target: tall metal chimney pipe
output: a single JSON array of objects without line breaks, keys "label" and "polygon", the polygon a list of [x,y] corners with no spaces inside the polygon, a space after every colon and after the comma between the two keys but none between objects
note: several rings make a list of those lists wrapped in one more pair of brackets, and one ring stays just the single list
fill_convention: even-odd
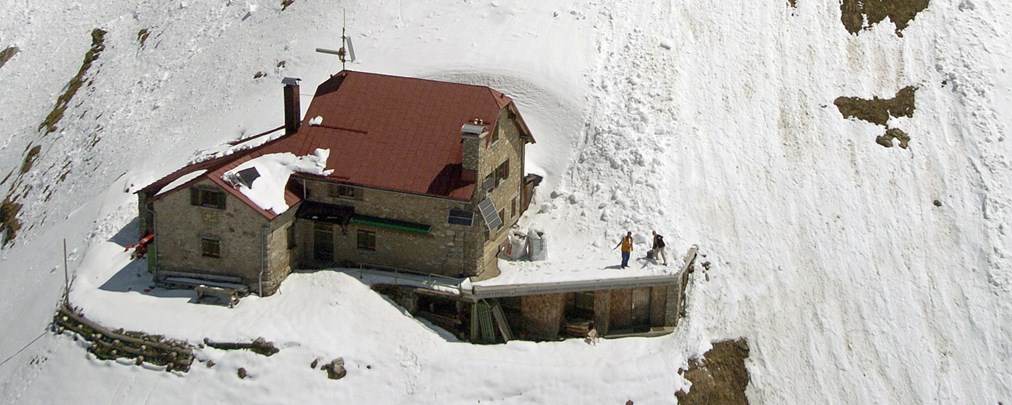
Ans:
[{"label": "tall metal chimney pipe", "polygon": [[286,135],[294,133],[299,129],[301,122],[300,93],[299,78],[286,77],[281,81],[284,85],[284,100],[285,132]]}]

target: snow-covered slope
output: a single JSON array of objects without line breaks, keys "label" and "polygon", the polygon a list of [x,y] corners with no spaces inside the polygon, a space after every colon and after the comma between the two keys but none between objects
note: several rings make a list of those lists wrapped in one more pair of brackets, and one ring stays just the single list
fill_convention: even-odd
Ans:
[{"label": "snow-covered slope", "polygon": [[[6,196],[30,147],[41,145],[39,157],[20,181],[23,229],[0,253],[0,396],[3,402],[175,402],[189,400],[275,402],[279,397],[310,402],[445,403],[674,402],[673,392],[686,384],[675,372],[716,338],[746,337],[750,342],[750,400],[761,403],[995,403],[1012,397],[1012,258],[1008,127],[1012,77],[1003,66],[1010,59],[1012,8],[1001,2],[934,0],[898,37],[889,21],[852,36],[844,28],[836,2],[675,2],[548,2],[444,0],[425,2],[299,0],[282,12],[280,2],[110,1],[94,4],[74,2],[9,2],[0,21],[0,49],[15,44],[21,51],[0,69],[0,174],[15,173],[0,188]],[[278,126],[282,120],[280,78],[298,76],[310,88],[341,68],[336,58],[312,52],[315,47],[337,47],[343,8],[359,59],[350,69],[488,84],[515,98],[537,138],[528,166],[548,177],[531,222],[550,234],[551,256],[540,270],[604,263],[621,232],[660,230],[676,255],[695,242],[712,265],[690,288],[689,315],[674,334],[663,338],[607,340],[594,347],[576,341],[478,346],[461,344],[406,316],[350,277],[327,273],[293,275],[277,297],[245,299],[235,310],[189,305],[186,293],[140,294],[145,275],[121,250],[136,237],[134,190],[187,162],[199,150]],[[271,359],[238,352],[206,351],[219,365],[177,375],[96,361],[69,338],[42,334],[62,290],[62,240],[66,238],[76,282],[70,298],[104,324],[191,339],[269,337],[285,348]],[[889,121],[912,136],[910,149],[884,148],[873,142],[883,127],[841,116],[832,101],[840,96],[890,98],[905,86],[917,86],[915,115]],[[36,129],[80,67],[95,28],[106,29],[104,48],[54,133],[43,135]],[[334,383],[307,366],[312,359],[344,356],[351,366],[348,378]],[[250,369],[252,378],[237,380],[237,367]],[[137,38],[142,28],[151,32],[142,47]]]}]

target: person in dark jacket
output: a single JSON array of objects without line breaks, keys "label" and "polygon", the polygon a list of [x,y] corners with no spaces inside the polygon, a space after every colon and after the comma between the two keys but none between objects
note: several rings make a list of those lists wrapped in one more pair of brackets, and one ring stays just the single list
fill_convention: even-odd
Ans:
[{"label": "person in dark jacket", "polygon": [[656,261],[662,261],[662,264],[666,266],[667,264],[665,250],[665,244],[662,236],[655,231],[653,231],[653,243],[652,248],[654,253],[653,256]]}]

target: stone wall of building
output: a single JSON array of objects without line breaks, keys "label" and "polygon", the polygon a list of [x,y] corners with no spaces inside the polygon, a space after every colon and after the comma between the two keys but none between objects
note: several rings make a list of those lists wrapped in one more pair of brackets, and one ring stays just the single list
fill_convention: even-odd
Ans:
[{"label": "stone wall of building", "polygon": [[666,296],[667,298],[664,305],[665,310],[664,319],[664,326],[676,326],[678,321],[681,316],[682,304],[682,300],[684,292],[684,287],[679,285],[672,285],[667,287],[666,288]]},{"label": "stone wall of building", "polygon": [[145,203],[149,197],[146,193],[137,193],[138,201],[138,238],[142,238],[146,235],[151,232],[153,225],[154,214],[149,210],[149,206]]},{"label": "stone wall of building", "polygon": [[[332,204],[354,206],[357,214],[416,223],[430,226],[428,235],[423,235],[352,223],[344,229],[338,225],[322,225],[331,228],[334,244],[334,262],[327,263],[316,260],[313,250],[316,233],[314,226],[310,221],[299,220],[306,223],[297,228],[298,239],[308,242],[303,244],[301,252],[307,263],[315,267],[331,266],[347,260],[359,264],[395,268],[452,276],[473,275],[477,258],[475,253],[482,224],[480,214],[475,212],[472,226],[457,225],[448,223],[449,209],[472,211],[470,202],[369,188],[356,187],[356,198],[342,198],[331,191],[333,183],[305,180],[309,200]],[[359,230],[375,233],[375,251],[370,251],[358,247],[358,234]]]},{"label": "stone wall of building", "polygon": [[[142,238],[153,231],[155,215],[153,211],[153,204],[149,206],[146,202],[150,197],[147,193],[137,192],[138,204],[138,238]],[[154,272],[157,262],[157,243],[153,241],[148,245],[147,252],[147,271]]]},{"label": "stone wall of building", "polygon": [[[225,209],[191,205],[190,188],[182,188],[170,192],[154,202],[156,229],[156,250],[157,276],[164,277],[168,272],[187,273],[211,276],[222,276],[223,280],[234,279],[248,285],[254,292],[262,264],[264,243],[270,228],[268,220],[243,202],[229,193],[222,191],[226,197]],[[211,238],[219,241],[220,257],[206,257],[202,255],[202,238]],[[212,181],[204,180],[193,185],[221,190]]]},{"label": "stone wall of building", "polygon": [[270,230],[267,236],[267,267],[262,280],[264,295],[271,295],[275,292],[297,264],[296,246],[289,241],[288,229],[295,225],[294,207],[270,222]]},{"label": "stone wall of building", "polygon": [[[480,186],[487,177],[496,175],[496,169],[508,160],[508,175],[491,193],[491,199],[503,218],[503,227],[488,234],[488,238],[482,237],[485,242],[482,247],[477,279],[481,280],[496,277],[499,273],[496,258],[500,248],[505,242],[508,235],[507,231],[514,225],[523,213],[522,194],[524,170],[525,142],[521,137],[521,130],[516,120],[507,108],[501,110],[492,134],[486,136],[480,150],[477,178],[478,185],[473,200],[475,206],[486,197],[486,192]],[[482,221],[481,226],[485,226]]]},{"label": "stone wall of building", "polygon": [[[345,227],[331,225],[334,242],[334,262],[326,263],[316,260],[312,250],[316,233],[312,224],[297,225],[298,240],[308,241],[298,249],[307,266],[322,267],[337,265],[345,261],[374,266],[395,268],[453,276],[469,276],[481,280],[498,276],[497,255],[507,236],[507,232],[523,213],[522,200],[522,180],[524,172],[524,143],[519,125],[507,109],[503,109],[492,133],[470,141],[478,143],[478,159],[468,158],[469,164],[477,164],[477,186],[472,201],[461,201],[436,197],[395,192],[380,189],[359,187],[354,198],[341,197],[331,192],[334,183],[310,180],[304,180],[308,200],[355,207],[356,214],[367,215],[422,224],[431,226],[427,236],[355,224]],[[476,205],[487,196],[480,186],[487,175],[495,176],[497,167],[508,160],[508,174],[492,192],[491,197],[497,209],[502,212],[505,226],[486,235],[486,226]],[[474,212],[474,221],[471,227],[447,223],[450,208]],[[358,248],[358,230],[375,233],[376,243],[375,252]]]},{"label": "stone wall of building", "polygon": [[522,322],[527,339],[534,340],[557,340],[565,308],[566,294],[561,294],[535,295],[523,296],[521,302]]}]

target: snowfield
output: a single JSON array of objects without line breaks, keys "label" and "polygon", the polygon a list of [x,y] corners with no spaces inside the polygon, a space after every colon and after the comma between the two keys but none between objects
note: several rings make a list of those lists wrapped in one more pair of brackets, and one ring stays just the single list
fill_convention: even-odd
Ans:
[{"label": "snowfield", "polygon": [[[1008,132],[1012,107],[1012,6],[1000,1],[933,0],[899,36],[888,20],[852,36],[844,29],[838,2],[684,1],[549,2],[450,0],[423,2],[297,0],[284,11],[279,1],[176,1],[34,2],[10,0],[0,13],[0,49],[15,45],[21,50],[0,69],[0,174],[2,194],[20,195],[22,230],[0,254],[0,400],[4,403],[237,403],[625,403],[674,403],[674,392],[690,386],[676,371],[720,339],[745,337],[750,346],[748,396],[753,403],[1012,403],[1012,165]],[[548,234],[548,262],[511,264],[507,276],[567,277],[566,271],[617,272],[618,253],[610,249],[624,232],[633,230],[642,246],[653,229],[665,235],[671,261],[695,243],[703,254],[688,293],[688,315],[668,337],[603,340],[594,347],[579,341],[469,345],[408,314],[355,278],[339,272],[293,273],[275,297],[247,297],[234,309],[190,303],[192,291],[148,289],[150,282],[142,261],[132,261],[122,248],[136,241],[136,190],[196,158],[229,152],[226,143],[274,128],[283,122],[281,77],[301,77],[305,109],[315,86],[342,68],[338,59],[312,50],[339,47],[342,9],[359,58],[349,69],[489,85],[516,100],[538,143],[529,148],[528,170],[547,176],[525,221]],[[184,375],[96,359],[72,338],[45,333],[63,290],[63,239],[74,283],[69,300],[104,325],[192,341],[272,339],[282,350],[270,358],[244,351],[198,350],[200,362]],[[916,112],[888,123],[911,135],[909,150],[875,144],[884,127],[842,116],[832,102],[838,97],[890,98],[905,86],[916,86]],[[95,27],[107,30],[103,49],[53,134],[36,130],[79,68]],[[349,376],[336,382],[308,366],[317,357],[322,363],[344,356]],[[26,173],[19,176],[27,151],[37,145],[42,151]],[[664,271],[639,259],[636,272]]]}]

